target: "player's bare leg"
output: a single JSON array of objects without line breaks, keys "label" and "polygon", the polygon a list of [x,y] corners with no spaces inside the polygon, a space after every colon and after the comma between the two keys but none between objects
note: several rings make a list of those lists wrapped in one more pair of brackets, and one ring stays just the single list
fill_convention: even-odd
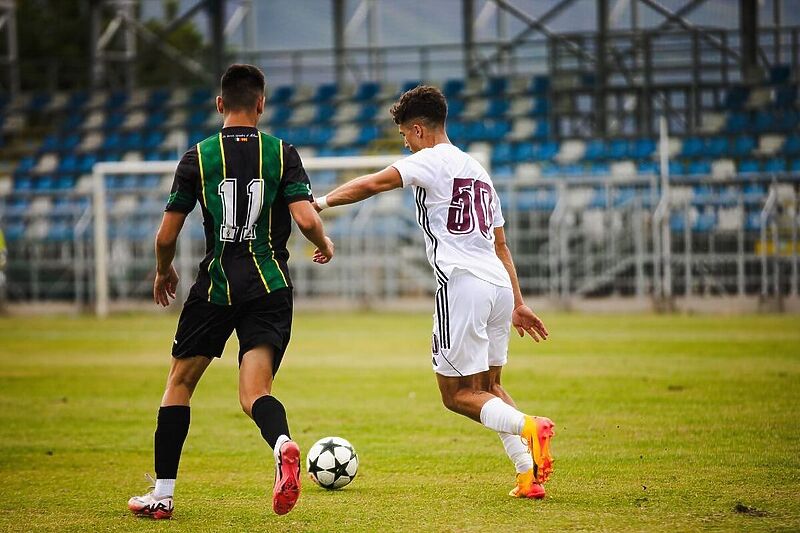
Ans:
[{"label": "player's bare leg", "polygon": [[544,483],[552,472],[552,459],[549,448],[549,442],[554,433],[554,425],[549,418],[528,416],[506,403],[499,397],[485,390],[488,377],[488,371],[473,375],[453,377],[436,374],[443,403],[447,408],[481,423],[488,428],[498,432],[520,435],[526,441],[534,462],[535,478],[537,482]]},{"label": "player's bare leg", "polygon": [[[546,493],[542,484],[536,481],[533,466],[533,460],[525,442],[517,435],[500,432],[499,435],[507,454],[516,467],[516,483],[509,495],[520,498],[531,498],[540,499],[545,497]],[[516,407],[514,400],[501,384],[502,365],[489,368],[488,377],[488,391],[500,398],[507,404]]]},{"label": "player's bare leg", "polygon": [[274,451],[275,463],[275,479],[273,489],[273,509],[276,514],[282,515],[288,513],[295,506],[300,494],[300,451],[298,445],[290,439],[285,409],[281,403],[271,395],[273,379],[273,370],[274,352],[272,346],[264,345],[248,351],[242,356],[239,377],[239,399],[243,410],[258,426],[264,439]]},{"label": "player's bare leg", "polygon": [[194,356],[183,358],[173,358],[159,412],[154,447],[156,479],[152,490],[145,495],[132,497],[128,503],[129,509],[136,515],[159,519],[167,519],[172,517],[174,489],[181,452],[188,431],[190,419],[190,401],[195,388],[212,359],[204,356]]}]

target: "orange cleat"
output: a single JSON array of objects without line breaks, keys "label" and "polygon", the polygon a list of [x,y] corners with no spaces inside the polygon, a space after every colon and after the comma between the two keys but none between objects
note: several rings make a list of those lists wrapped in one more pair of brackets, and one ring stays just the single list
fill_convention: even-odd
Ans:
[{"label": "orange cleat", "polygon": [[273,492],[273,509],[276,514],[280,515],[284,515],[291,511],[295,505],[300,495],[300,451],[298,446],[295,442],[290,440],[285,442],[280,448],[276,460],[276,465],[275,482]]},{"label": "orange cleat", "polygon": [[520,436],[526,441],[534,463],[533,471],[536,482],[543,483],[548,480],[553,471],[553,459],[550,453],[550,440],[555,434],[554,430],[555,424],[548,418],[544,417],[528,416],[526,414],[524,425]]},{"label": "orange cleat", "polygon": [[510,491],[509,496],[517,498],[522,498],[543,499],[546,494],[544,487],[539,483],[535,482],[534,469],[531,469],[526,472],[516,474],[516,486]]}]

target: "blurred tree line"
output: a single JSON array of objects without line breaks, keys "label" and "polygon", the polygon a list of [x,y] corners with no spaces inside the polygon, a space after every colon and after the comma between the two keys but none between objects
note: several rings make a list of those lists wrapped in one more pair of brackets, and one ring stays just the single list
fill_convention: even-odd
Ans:
[{"label": "blurred tree line", "polygon": [[[23,90],[55,90],[88,88],[91,84],[91,6],[99,0],[17,0],[17,20],[21,83]],[[179,0],[163,0],[164,18],[142,21],[138,3],[134,15],[148,28],[177,50],[203,64],[210,55],[203,35],[191,19],[167,35],[163,35],[164,28],[179,15]],[[146,87],[192,83],[191,76],[178,67],[155,46],[137,36],[137,61],[135,66],[137,85]],[[104,31],[113,14],[107,8],[103,12],[100,33]],[[115,45],[121,41],[112,41],[109,49],[121,49]],[[114,39],[122,39],[124,32],[120,29]]]}]

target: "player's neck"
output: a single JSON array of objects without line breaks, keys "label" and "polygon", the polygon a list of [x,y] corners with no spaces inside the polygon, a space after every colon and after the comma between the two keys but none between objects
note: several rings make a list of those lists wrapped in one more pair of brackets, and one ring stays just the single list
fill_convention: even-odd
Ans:
[{"label": "player's neck", "polygon": [[431,148],[439,144],[452,144],[446,133],[446,132],[443,128],[442,130],[434,132],[429,142],[426,146],[427,148]]},{"label": "player's neck", "polygon": [[260,115],[254,113],[232,112],[225,115],[224,119],[223,128],[234,127],[249,127],[256,128]]}]

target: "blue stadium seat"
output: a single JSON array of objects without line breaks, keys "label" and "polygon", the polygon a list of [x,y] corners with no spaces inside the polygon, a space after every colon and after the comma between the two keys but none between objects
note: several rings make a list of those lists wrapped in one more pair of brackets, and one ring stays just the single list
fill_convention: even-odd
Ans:
[{"label": "blue stadium seat", "polygon": [[126,118],[125,113],[121,112],[112,112],[107,115],[104,125],[105,130],[114,130],[118,128],[122,125]]},{"label": "blue stadium seat", "polygon": [[403,93],[416,87],[423,84],[421,80],[406,80],[400,88],[398,96]]},{"label": "blue stadium seat", "polygon": [[731,150],[729,153],[736,157],[745,157],[750,155],[756,146],[756,142],[754,138],[750,136],[744,135],[736,138]]},{"label": "blue stadium seat", "polygon": [[293,108],[286,106],[280,106],[276,107],[270,121],[271,124],[285,124],[291,117],[293,110]]},{"label": "blue stadium seat", "polygon": [[75,91],[70,97],[66,108],[76,110],[82,108],[89,98],[88,92],[84,91]]},{"label": "blue stadium seat", "polygon": [[102,150],[107,151],[116,151],[120,149],[121,145],[121,135],[118,133],[111,133],[106,136],[101,146]]},{"label": "blue stadium seat", "polygon": [[557,194],[555,190],[551,189],[540,189],[538,190],[524,190],[518,191],[514,198],[517,209],[521,210],[540,211],[552,211],[555,207],[557,200]]},{"label": "blue stadium seat", "polygon": [[76,133],[72,133],[63,138],[62,139],[60,149],[63,151],[71,151],[75,150],[80,143],[81,139],[80,134]]},{"label": "blue stadium seat", "polygon": [[631,153],[630,144],[627,140],[621,139],[616,139],[611,141],[608,152],[609,159],[618,160],[629,158]]},{"label": "blue stadium seat", "polygon": [[530,114],[535,117],[543,117],[547,115],[549,111],[549,100],[543,97],[536,98],[534,106]]},{"label": "blue stadium seat", "polygon": [[377,104],[368,103],[363,104],[359,113],[356,120],[359,122],[366,122],[374,120],[379,110]]},{"label": "blue stadium seat", "polygon": [[717,158],[730,153],[730,143],[727,137],[711,137],[706,140],[705,147],[702,155],[710,156],[716,158]]},{"label": "blue stadium seat", "polygon": [[25,175],[16,177],[13,184],[16,191],[28,191],[33,190],[33,181],[29,175]]},{"label": "blue stadium seat", "polygon": [[291,99],[294,93],[294,87],[290,85],[278,86],[274,91],[269,94],[269,104],[284,104],[288,103]]},{"label": "blue stadium seat", "polygon": [[208,88],[200,88],[192,91],[190,95],[188,103],[192,107],[201,107],[205,105],[209,105],[214,95],[212,90]]},{"label": "blue stadium seat", "polygon": [[508,78],[500,76],[502,77],[490,77],[487,83],[486,91],[486,95],[493,98],[504,97],[508,86]]},{"label": "blue stadium seat", "polygon": [[688,166],[687,171],[687,175],[707,176],[711,174],[711,161],[707,160],[693,160]]},{"label": "blue stadium seat", "polygon": [[728,117],[725,128],[726,132],[735,134],[743,132],[748,129],[749,122],[749,118],[747,114],[742,112],[733,112]]},{"label": "blue stadium seat", "polygon": [[692,226],[693,231],[703,233],[711,232],[716,226],[717,222],[717,214],[715,210],[707,209],[699,214],[698,215]]},{"label": "blue stadium seat", "polygon": [[738,110],[742,108],[749,95],[749,89],[743,86],[733,86],[726,95],[724,102],[724,107],[729,110]]},{"label": "blue stadium seat", "polygon": [[33,190],[38,191],[44,192],[53,190],[55,183],[53,177],[50,175],[44,175],[33,181]]},{"label": "blue stadium seat", "polygon": [[785,172],[787,168],[786,160],[781,158],[773,158],[767,160],[764,165],[764,172],[776,173]]},{"label": "blue stadium seat", "polygon": [[738,172],[742,174],[756,173],[760,172],[760,164],[758,160],[754,159],[748,159],[741,161],[738,167]]},{"label": "blue stadium seat", "polygon": [[[706,185],[693,186],[692,205],[699,206],[715,203],[718,197],[710,186]],[[691,170],[689,174],[693,174]]]},{"label": "blue stadium seat", "polygon": [[778,85],[786,83],[789,79],[791,74],[791,70],[790,65],[785,64],[773,65],[769,70],[769,85]]},{"label": "blue stadium seat", "polygon": [[646,159],[650,157],[654,152],[656,147],[655,142],[651,139],[638,139],[634,144],[631,155],[635,159]]},{"label": "blue stadium seat", "polygon": [[97,162],[97,154],[85,154],[79,159],[78,169],[81,174],[86,174],[91,172],[93,167]]},{"label": "blue stadium seat", "polygon": [[758,183],[749,183],[744,186],[743,193],[743,200],[746,205],[761,205],[767,197],[767,189],[765,185]]},{"label": "blue stadium seat", "polygon": [[790,171],[800,173],[800,159],[796,159],[794,160],[793,160],[790,166]]},{"label": "blue stadium seat", "polygon": [[[380,130],[379,126],[375,125],[367,125],[361,128],[357,141],[358,144],[367,144],[378,138],[380,135]],[[333,136],[331,133],[331,138]]]},{"label": "blue stadium seat", "polygon": [[160,147],[165,140],[165,133],[160,131],[151,131],[147,133],[147,134],[142,143],[141,147],[146,150],[154,150]]},{"label": "blue stadium seat", "polygon": [[761,217],[759,211],[748,211],[745,215],[745,222],[744,226],[745,230],[750,231],[759,231],[761,228]]},{"label": "blue stadium seat", "polygon": [[355,95],[354,96],[354,100],[360,102],[373,100],[377,95],[380,90],[380,83],[372,81],[368,81],[360,84]]},{"label": "blue stadium seat", "polygon": [[167,119],[167,115],[166,112],[160,110],[153,113],[149,114],[146,120],[146,128],[151,129],[155,129],[161,127]]},{"label": "blue stadium seat", "polygon": [[[595,162],[588,166],[588,172],[593,176],[610,176],[610,164],[603,162]],[[582,173],[584,173],[587,171],[585,168]]]},{"label": "blue stadium seat", "polygon": [[171,95],[171,90],[166,88],[160,88],[151,90],[148,100],[148,109],[157,109],[163,106],[169,99]]},{"label": "blue stadium seat", "polygon": [[[30,201],[28,198],[16,196],[12,198],[8,203],[6,207],[6,212],[9,217],[20,217],[26,214],[30,205]],[[17,186],[15,182],[15,189],[20,190]]]},{"label": "blue stadium seat", "polygon": [[686,171],[686,167],[682,162],[674,160],[670,160],[669,165],[669,174],[672,176],[680,176],[685,175]]},{"label": "blue stadium seat", "polygon": [[49,135],[45,137],[40,148],[40,152],[52,152],[60,150],[61,141],[59,136],[55,135]]},{"label": "blue stadium seat", "polygon": [[108,98],[106,102],[106,108],[111,110],[112,109],[117,109],[123,106],[128,99],[128,95],[127,91],[122,90],[118,90],[111,93]]},{"label": "blue stadium seat", "polygon": [[456,79],[450,79],[445,82],[442,91],[447,99],[460,97],[460,96],[465,86],[465,81],[461,78]]},{"label": "blue stadium seat", "polygon": [[75,175],[61,175],[55,180],[54,184],[54,188],[58,190],[70,190],[74,188],[76,181]]},{"label": "blue stadium seat", "polygon": [[559,150],[559,146],[557,142],[553,141],[547,141],[539,144],[535,145],[536,149],[536,159],[543,160],[551,160],[557,155]]},{"label": "blue stadium seat", "polygon": [[84,115],[79,112],[73,112],[66,118],[62,125],[62,129],[66,132],[75,130],[83,124],[84,119]]},{"label": "blue stadium seat", "polygon": [[28,110],[34,112],[39,112],[50,102],[51,98],[51,93],[47,92],[38,92],[33,95],[28,105]]},{"label": "blue stadium seat", "polygon": [[800,134],[796,133],[788,137],[787,137],[782,148],[782,152],[787,155],[793,155],[800,154]]},{"label": "blue stadium seat", "polygon": [[35,158],[31,156],[21,158],[20,162],[15,171],[15,174],[22,174],[30,172],[33,168],[35,166],[36,162]]},{"label": "blue stadium seat", "polygon": [[313,100],[316,102],[326,102],[334,98],[338,94],[339,90],[338,84],[334,83],[326,83],[318,86]]},{"label": "blue stadium seat", "polygon": [[770,112],[766,110],[761,110],[756,112],[753,124],[755,131],[760,133],[773,131],[777,129],[777,121],[775,116]]},{"label": "blue stadium seat", "polygon": [[542,75],[533,76],[530,88],[530,92],[536,95],[545,95],[548,93],[550,86],[550,82],[549,77]]},{"label": "blue stadium seat", "polygon": [[606,147],[605,142],[601,140],[596,139],[592,140],[587,144],[583,159],[590,161],[594,161],[604,159],[606,158]]},{"label": "blue stadium seat", "polygon": [[15,242],[20,240],[24,237],[25,231],[25,225],[22,221],[9,223],[4,229],[4,234],[6,239],[10,242]]},{"label": "blue stadium seat", "polygon": [[513,161],[513,149],[511,144],[506,142],[501,142],[494,145],[491,157],[492,166],[495,167],[499,165],[504,165],[512,161]]},{"label": "blue stadium seat", "polygon": [[536,130],[534,134],[534,138],[541,139],[547,138],[549,136],[550,128],[549,123],[544,120],[540,120],[537,124]]},{"label": "blue stadium seat", "polygon": [[705,147],[702,139],[695,137],[687,137],[683,142],[682,148],[681,155],[685,157],[695,157],[701,155],[704,151]]},{"label": "blue stadium seat", "polygon": [[73,153],[68,153],[61,159],[57,168],[59,173],[75,173],[79,171],[78,160],[78,156]]},{"label": "blue stadium seat", "polygon": [[775,96],[774,105],[778,108],[790,108],[794,106],[798,99],[798,87],[795,85],[786,86],[775,88]]},{"label": "blue stadium seat", "polygon": [[677,212],[672,212],[670,215],[670,227],[671,231],[676,232],[683,232],[686,227],[686,213],[682,211]]},{"label": "blue stadium seat", "polygon": [[514,177],[514,170],[512,166],[507,164],[497,165],[493,164],[492,173],[492,178],[495,183],[512,181]]},{"label": "blue stadium seat", "polygon": [[457,119],[463,111],[465,106],[464,102],[461,100],[455,100],[448,102],[448,119]]},{"label": "blue stadium seat", "polygon": [[190,128],[198,128],[203,126],[208,118],[209,114],[208,111],[200,109],[192,112],[187,121],[186,125]]},{"label": "blue stadium seat", "polygon": [[317,110],[314,118],[314,122],[319,123],[328,123],[335,114],[336,110],[336,106],[329,104],[321,104],[317,106]]},{"label": "blue stadium seat", "polygon": [[786,109],[778,114],[777,118],[776,131],[789,132],[796,131],[800,122],[800,114],[795,110],[790,110]]},{"label": "blue stadium seat", "polygon": [[509,102],[505,99],[494,99],[489,102],[486,114],[487,117],[496,118],[502,117],[507,111],[509,107]]}]

